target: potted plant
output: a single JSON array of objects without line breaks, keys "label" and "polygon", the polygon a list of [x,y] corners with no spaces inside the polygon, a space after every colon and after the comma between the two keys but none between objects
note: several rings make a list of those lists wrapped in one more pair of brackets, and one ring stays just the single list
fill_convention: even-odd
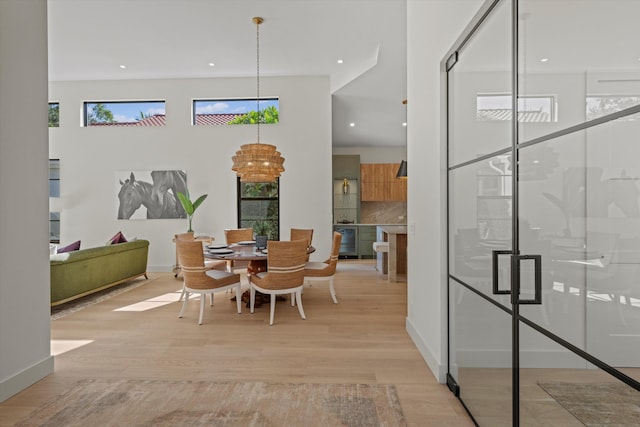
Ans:
[{"label": "potted plant", "polygon": [[260,220],[254,222],[252,226],[254,232],[256,244],[256,249],[262,249],[266,248],[268,239],[270,235],[271,227],[270,223],[266,221]]},{"label": "potted plant", "polygon": [[177,196],[181,203],[187,215],[188,221],[188,228],[187,232],[193,232],[192,227],[192,222],[193,216],[196,210],[202,203],[206,198],[207,194],[202,195],[193,202],[190,199],[189,192],[187,188],[186,195],[177,191]]}]

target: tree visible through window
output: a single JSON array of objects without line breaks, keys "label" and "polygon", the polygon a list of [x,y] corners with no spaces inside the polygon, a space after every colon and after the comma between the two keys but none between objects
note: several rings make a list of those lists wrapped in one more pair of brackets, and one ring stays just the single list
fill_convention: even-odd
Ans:
[{"label": "tree visible through window", "polygon": [[119,101],[115,102],[84,102],[84,125],[89,127],[92,126],[164,126],[166,121],[165,114],[166,109],[164,101]]},{"label": "tree visible through window", "polygon": [[59,103],[49,103],[48,114],[48,126],[51,127],[59,127]]},{"label": "tree visible through window", "polygon": [[223,125],[246,124],[257,124],[258,120],[262,124],[275,124],[279,122],[279,100],[276,98],[261,98],[259,102],[255,99],[225,99],[193,100],[193,125]]},{"label": "tree visible through window", "polygon": [[[586,96],[586,119],[591,120],[605,116],[640,104],[640,96],[634,95],[604,95],[600,96]],[[633,114],[622,118],[623,121],[636,121],[640,120],[640,114]]]},{"label": "tree visible through window", "polygon": [[238,199],[238,228],[252,228],[256,222],[265,222],[268,230],[268,238],[274,240],[279,240],[279,179],[272,183],[243,183],[237,177]]}]

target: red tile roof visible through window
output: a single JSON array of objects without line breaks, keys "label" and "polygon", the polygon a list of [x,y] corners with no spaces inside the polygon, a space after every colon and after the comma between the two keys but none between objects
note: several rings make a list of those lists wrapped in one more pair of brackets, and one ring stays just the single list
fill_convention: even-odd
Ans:
[{"label": "red tile roof visible through window", "polygon": [[243,114],[196,114],[196,125],[226,125],[231,121],[236,118],[245,115]]},{"label": "red tile roof visible through window", "polygon": [[133,126],[163,126],[166,124],[165,115],[156,114],[137,121],[137,122],[130,124]]},{"label": "red tile roof visible through window", "polygon": [[[476,117],[477,120],[486,121],[502,121],[511,120],[512,115],[510,109],[481,109],[477,110]],[[541,111],[518,111],[518,122],[550,122],[550,116],[547,112]]]},{"label": "red tile roof visible through window", "polygon": [[126,126],[130,127],[135,126],[163,126],[166,124],[165,115],[159,114],[150,116],[143,119],[131,122],[125,122],[103,123],[95,123],[88,125],[92,127],[97,126]]},{"label": "red tile roof visible through window", "polygon": [[[166,123],[166,116],[162,114],[157,114],[137,121],[131,122],[101,123],[90,124],[90,126],[164,126]],[[198,114],[196,117],[196,125],[226,125],[232,120],[245,114]]]}]

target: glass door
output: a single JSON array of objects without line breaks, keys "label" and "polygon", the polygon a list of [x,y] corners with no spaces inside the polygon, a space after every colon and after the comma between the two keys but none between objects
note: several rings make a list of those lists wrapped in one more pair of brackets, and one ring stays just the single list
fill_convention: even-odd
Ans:
[{"label": "glass door", "polygon": [[[518,98],[527,102],[526,112],[518,114],[518,244],[520,252],[539,254],[541,261],[539,295],[540,304],[519,306],[519,425],[538,425],[542,422],[552,425],[640,425],[640,414],[625,409],[625,402],[637,406],[640,401],[640,301],[640,208],[640,151],[636,142],[640,129],[640,63],[624,57],[635,49],[632,40],[640,39],[640,27],[626,24],[628,16],[640,13],[639,2],[591,1],[587,7],[573,7],[566,3],[535,0],[519,0],[518,6]],[[522,272],[519,285],[524,296],[536,293],[531,273]],[[571,37],[566,33],[569,22],[579,24],[572,25]]]},{"label": "glass door", "polygon": [[449,60],[447,77],[448,97],[448,134],[449,302],[449,383],[480,425],[503,426],[512,425],[512,308],[509,292],[509,257],[512,247],[512,164],[510,157],[513,123],[509,113],[511,94],[510,71],[511,67],[510,42],[511,26],[510,22],[511,8],[509,2],[500,2],[488,13],[475,33]]},{"label": "glass door", "polygon": [[[628,41],[640,39],[640,27],[622,24],[640,13],[640,2],[609,0],[589,2],[589,7],[575,7],[575,3],[539,0],[488,0],[444,63],[447,73],[448,211],[449,231],[448,323],[449,329],[449,387],[457,394],[479,426],[505,426],[640,425],[637,407],[640,397],[640,155],[637,140],[640,130],[640,62],[622,59],[635,49]],[[566,30],[579,21],[579,29]]]},{"label": "glass door", "polygon": [[578,127],[529,145],[525,142],[519,152],[519,251],[539,255],[541,262],[538,285],[532,279],[531,266],[522,269],[520,277],[521,296],[537,296],[539,304],[519,306],[519,343],[520,425],[540,425],[540,397],[546,398],[544,413],[549,415],[551,425],[563,425],[559,421],[579,420],[587,425],[638,425],[640,415],[614,408],[626,399],[637,407],[640,397],[637,388],[640,371],[640,300],[635,297],[640,289],[640,172],[636,165],[637,156],[631,156],[629,133],[640,134],[640,105],[627,110],[630,115],[601,123],[586,122]]}]

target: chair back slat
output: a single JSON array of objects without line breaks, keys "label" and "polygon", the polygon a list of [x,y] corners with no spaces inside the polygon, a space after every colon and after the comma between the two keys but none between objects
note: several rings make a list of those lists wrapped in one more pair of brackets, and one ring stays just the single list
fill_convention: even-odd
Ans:
[{"label": "chair back slat", "polygon": [[300,286],[304,283],[304,268],[307,256],[307,241],[304,239],[292,241],[269,241],[267,258],[268,270],[264,278],[264,285],[271,289],[284,289],[293,288]]},{"label": "chair back slat", "polygon": [[249,241],[253,240],[253,228],[242,228],[240,229],[228,229],[224,230],[227,245],[237,243],[243,241]]},{"label": "chair back slat", "polygon": [[292,241],[297,240],[301,240],[303,239],[307,241],[307,245],[311,247],[313,235],[313,229],[301,229],[291,228],[290,233],[290,240]]},{"label": "chair back slat", "polygon": [[269,267],[269,272],[276,274],[280,274],[298,272],[296,271],[304,270],[305,264],[299,264],[301,265],[297,265],[289,267]]},{"label": "chair back slat", "polygon": [[341,242],[342,238],[342,234],[338,232],[334,232],[333,235],[333,240],[331,254],[332,260],[335,256],[336,261],[338,259],[339,255]]},{"label": "chair back slat", "polygon": [[333,232],[333,240],[331,252],[329,259],[324,262],[328,264],[328,266],[325,271],[325,275],[331,275],[335,274],[339,257],[340,246],[342,238],[342,234],[338,232]]},{"label": "chair back slat", "polygon": [[187,232],[183,233],[177,234],[175,236],[175,240],[194,240],[194,232]]}]

